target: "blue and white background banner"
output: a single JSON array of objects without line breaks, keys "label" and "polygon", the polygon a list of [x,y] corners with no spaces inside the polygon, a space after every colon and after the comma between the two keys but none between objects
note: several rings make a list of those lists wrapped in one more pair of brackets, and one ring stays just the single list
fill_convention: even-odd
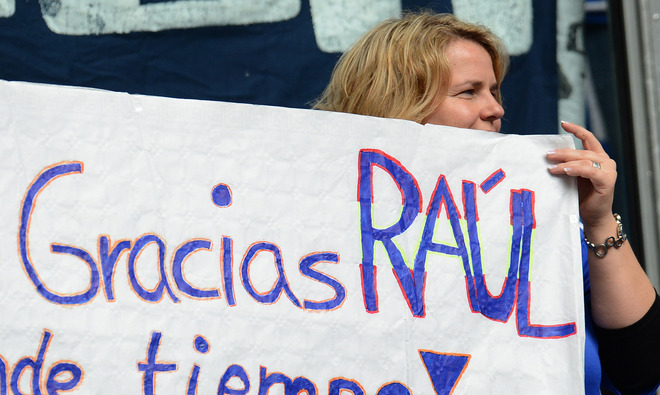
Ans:
[{"label": "blue and white background banner", "polygon": [[400,16],[401,11],[428,8],[440,12],[452,12],[466,19],[486,24],[502,37],[512,56],[512,67],[503,87],[506,115],[503,121],[503,131],[522,133],[555,133],[557,129],[558,87],[556,2],[543,0],[442,0],[433,2],[414,0],[354,0],[350,1],[298,0],[253,1],[233,0],[38,0],[0,0],[0,79],[100,88],[116,91],[182,98],[190,98],[305,108],[320,94],[340,53],[370,28],[385,18]]}]

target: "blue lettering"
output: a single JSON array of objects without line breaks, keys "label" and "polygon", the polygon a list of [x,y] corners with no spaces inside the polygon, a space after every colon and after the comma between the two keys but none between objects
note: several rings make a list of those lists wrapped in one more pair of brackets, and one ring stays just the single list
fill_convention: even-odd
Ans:
[{"label": "blue lettering", "polygon": [[41,370],[43,366],[44,357],[52,336],[51,332],[45,330],[40,344],[36,359],[28,357],[23,358],[17,362],[12,373],[10,386],[15,395],[23,395],[18,386],[20,377],[24,369],[28,367],[32,369],[32,378],[31,383],[32,393],[35,395],[41,395],[40,380]]},{"label": "blue lettering", "polygon": [[222,251],[223,273],[223,281],[225,293],[227,300],[227,304],[234,307],[236,303],[234,295],[233,278],[233,241],[230,237],[224,236],[222,238]]},{"label": "blue lettering", "polygon": [[6,363],[2,357],[0,355],[0,395],[6,395],[7,393],[7,367]]},{"label": "blue lettering", "polygon": [[436,395],[450,395],[454,390],[463,373],[466,369],[471,357],[470,355],[456,354],[447,354],[420,350],[420,356],[428,373],[435,391]]},{"label": "blue lettering", "polygon": [[[230,395],[244,395],[248,393],[250,389],[250,382],[247,374],[244,368],[238,365],[230,365],[222,377],[219,385],[217,395],[223,395],[227,394]],[[228,383],[232,378],[236,378],[240,380],[243,384],[243,388],[237,389],[227,387]]]},{"label": "blue lettering", "polygon": [[304,300],[304,308],[311,310],[331,310],[341,305],[346,297],[346,293],[345,289],[341,283],[335,279],[314,269],[313,266],[317,263],[322,261],[335,263],[339,263],[339,255],[331,252],[326,252],[322,253],[315,253],[308,255],[301,260],[299,265],[301,273],[306,276],[328,285],[335,291],[335,297],[323,302],[319,302]]},{"label": "blue lettering", "polygon": [[98,292],[100,278],[96,264],[87,251],[75,247],[57,244],[51,244],[51,252],[56,253],[72,255],[84,261],[88,266],[91,272],[90,287],[83,293],[70,296],[54,296],[53,302],[61,304],[83,304],[91,300]]},{"label": "blue lettering", "polygon": [[186,395],[196,395],[197,393],[197,385],[200,368],[200,366],[196,364],[194,364],[190,376],[187,387]]},{"label": "blue lettering", "polygon": [[[510,256],[510,263],[507,276],[504,281],[502,290],[499,296],[492,296],[488,290],[483,270],[481,254],[481,249],[477,226],[478,220],[476,202],[476,186],[473,182],[463,181],[463,195],[472,262],[472,276],[466,275],[467,279],[473,278],[476,290],[476,295],[478,302],[478,306],[477,310],[484,316],[497,321],[503,322],[507,322],[511,314],[515,300],[516,287],[517,283],[518,261],[519,256],[515,251],[518,245],[514,241],[512,244],[512,250]],[[514,239],[517,233],[514,229]]]},{"label": "blue lettering", "polygon": [[522,236],[520,260],[519,282],[517,292],[517,328],[520,336],[539,338],[557,338],[570,336],[576,334],[576,324],[572,323],[553,325],[539,325],[530,323],[529,314],[531,299],[531,283],[529,280],[529,264],[531,252],[532,236],[532,231],[535,226],[535,222],[533,206],[534,202],[534,195],[532,191],[526,190],[512,191],[512,197],[511,202],[513,215],[522,217]]},{"label": "blue lettering", "polygon": [[[82,377],[82,370],[75,364],[67,362],[62,362],[57,364],[49,370],[46,386],[48,395],[57,395],[61,391],[69,391],[75,389],[80,382]],[[56,379],[58,375],[67,371],[70,374],[70,378],[66,381],[59,381]]]},{"label": "blue lettering", "polygon": [[[423,288],[423,278],[413,277],[402,256],[392,239],[407,230],[421,210],[421,194],[416,181],[412,174],[395,159],[381,151],[364,149],[359,152],[359,174],[358,199],[360,206],[362,253],[361,269],[363,296],[366,310],[371,313],[378,312],[378,302],[376,288],[376,268],[374,264],[374,246],[377,241],[382,242],[386,250],[395,274],[413,314],[420,317],[424,315]],[[373,166],[378,166],[387,172],[392,178],[401,192],[403,209],[399,220],[388,228],[380,229],[374,227],[372,216],[373,190]]]},{"label": "blue lettering", "polygon": [[[442,353],[429,350],[418,350],[423,366],[431,380],[433,386],[438,394],[450,394],[464,372],[471,357],[471,355]],[[268,373],[268,367],[261,365],[259,369],[259,380],[258,395],[268,395],[274,387],[279,387],[276,392],[288,395],[297,395],[302,392],[308,395],[315,395],[319,392],[316,384],[304,376],[299,376],[293,379],[288,375],[281,372]],[[155,373],[162,372],[169,372],[177,370],[177,363],[158,363],[157,358],[161,336],[161,332],[153,332],[148,348],[146,360],[138,363],[138,370],[144,372],[143,385],[145,395],[153,395],[155,391]],[[247,371],[241,366],[233,363],[225,371],[221,378],[218,386],[217,395],[245,395],[250,391],[251,385]],[[341,395],[345,392],[349,392],[355,395],[365,395],[364,388],[357,381],[341,377],[335,377],[328,381],[328,395]],[[391,381],[382,386],[376,393],[384,395],[401,394],[408,395],[412,393],[407,386],[399,382]],[[195,395],[201,369],[199,365],[193,364],[186,389],[186,395]],[[193,345],[194,349],[200,353],[205,354],[210,351],[210,346],[204,337],[196,334]],[[76,375],[75,368],[67,366],[58,367],[57,372],[63,371],[68,367]],[[53,378],[58,373],[52,373]]]},{"label": "blue lettering", "polygon": [[350,380],[340,378],[331,380],[329,386],[329,395],[341,395],[345,391],[351,391],[353,395],[365,395],[365,391],[357,382]]},{"label": "blue lettering", "polygon": [[[164,262],[165,260],[165,244],[157,235],[144,235],[137,240],[130,252],[128,260],[128,274],[131,286],[138,296],[142,299],[151,302],[159,302],[163,295],[163,290],[166,289],[171,299],[176,303],[180,302],[171,289],[167,281]],[[146,289],[140,284],[135,271],[136,260],[140,253],[151,243],[155,243],[158,249],[159,279],[158,285],[154,289],[150,291]]]},{"label": "blue lettering", "polygon": [[188,241],[178,248],[175,252],[172,265],[172,273],[177,287],[185,294],[195,298],[205,299],[206,298],[217,298],[220,296],[218,290],[204,290],[196,288],[186,281],[182,272],[184,260],[195,251],[202,249],[207,250],[211,250],[211,242],[207,240],[199,239]]},{"label": "blue lettering", "polygon": [[[9,386],[15,395],[23,395],[19,388],[20,380],[21,376],[26,368],[32,369],[31,386],[31,393],[34,395],[41,395],[42,391],[41,386],[41,374],[46,353],[52,339],[52,334],[49,330],[44,330],[40,343],[36,358],[27,357],[23,358],[17,362],[11,375]],[[81,367],[72,362],[59,362],[50,367],[45,383],[47,395],[56,395],[61,391],[69,391],[76,388],[81,381],[83,376]],[[7,395],[7,379],[9,372],[6,371],[6,363],[0,355],[0,395]],[[63,373],[69,373],[67,381],[60,381],[56,378]]]},{"label": "blue lettering", "polygon": [[393,382],[385,385],[378,390],[377,395],[411,395],[410,389],[403,384],[398,382]]},{"label": "blue lettering", "polygon": [[[494,297],[489,291],[484,276],[478,228],[478,213],[476,199],[476,184],[471,181],[463,181],[462,187],[465,218],[468,234],[469,250],[464,238],[460,215],[444,175],[440,175],[428,206],[419,249],[416,254],[412,272],[407,266],[392,238],[406,231],[417,215],[417,208],[421,208],[421,194],[414,178],[397,160],[380,151],[372,150],[360,150],[358,197],[360,205],[360,219],[363,257],[361,268],[363,295],[367,312],[376,312],[378,308],[373,249],[376,241],[381,241],[385,247],[396,277],[413,315],[417,317],[425,317],[424,297],[426,278],[426,260],[429,252],[451,255],[461,258],[466,278],[466,288],[471,311],[500,322],[507,323],[513,311],[513,305],[517,304],[516,320],[519,336],[550,338],[570,336],[576,333],[575,323],[555,325],[536,325],[529,322],[530,289],[529,274],[532,234],[535,223],[532,190],[511,191],[511,214],[512,240],[508,272],[499,295]],[[403,210],[398,222],[386,229],[374,228],[371,211],[373,203],[372,179],[374,166],[381,167],[393,178],[402,195]],[[456,246],[434,242],[434,234],[437,220],[444,206]],[[487,178],[480,186],[483,193],[488,193],[507,176],[501,168]]]},{"label": "blue lettering", "polygon": [[271,386],[278,384],[283,384],[285,391],[285,395],[297,395],[300,391],[304,391],[309,395],[316,395],[317,392],[316,387],[311,381],[303,377],[298,377],[294,380],[283,374],[279,373],[275,373],[267,374],[267,369],[261,365],[260,370],[260,384],[258,394],[261,395],[267,395]]},{"label": "blue lettering", "polygon": [[[29,187],[26,193],[21,210],[19,232],[18,236],[19,242],[19,247],[22,263],[26,273],[36,288],[37,292],[46,299],[54,303],[61,304],[80,304],[85,303],[93,298],[98,290],[98,272],[93,261],[86,252],[76,249],[68,249],[64,246],[54,245],[51,247],[54,252],[70,253],[84,260],[89,265],[92,272],[92,276],[89,289],[81,294],[64,296],[51,292],[43,283],[36,272],[29,256],[29,247],[28,238],[32,212],[39,194],[50,182],[56,178],[67,175],[81,173],[83,172],[83,164],[80,162],[65,162],[67,163],[57,164],[45,169],[40,173]],[[93,283],[96,278],[96,284]]]},{"label": "blue lettering", "polygon": [[[474,288],[474,282],[471,274],[470,267],[469,258],[460,223],[460,215],[456,206],[452,195],[444,175],[441,175],[438,180],[427,209],[426,218],[422,234],[420,246],[415,259],[414,272],[416,284],[423,283],[423,281],[418,281],[424,278],[427,255],[428,252],[433,252],[450,255],[454,255],[460,257],[463,263],[463,267],[466,274],[466,280],[468,287],[468,293],[470,304],[473,309],[478,308],[478,304]],[[445,207],[456,245],[456,247],[444,244],[437,243],[432,240],[436,225],[436,221],[439,216],[443,206]],[[417,289],[423,296],[423,289]]]},{"label": "blue lettering", "polygon": [[[280,248],[273,244],[266,242],[260,242],[252,245],[246,253],[241,266],[241,274],[243,286],[253,299],[260,303],[271,304],[276,302],[283,291],[294,305],[301,308],[301,304],[291,290],[285,276]],[[268,251],[273,254],[278,275],[277,280],[271,290],[263,294],[256,291],[250,282],[249,268],[251,261],[262,251]]]},{"label": "blue lettering", "polygon": [[131,248],[131,242],[128,240],[121,240],[110,250],[110,245],[109,238],[105,236],[100,236],[98,240],[100,260],[104,286],[105,296],[107,301],[114,301],[114,271],[118,260],[122,253]]},{"label": "blue lettering", "polygon": [[164,364],[156,362],[158,350],[160,344],[161,334],[160,332],[153,332],[151,338],[145,363],[138,363],[138,370],[144,372],[143,379],[143,391],[144,395],[155,395],[155,374],[159,372],[169,372],[177,369],[177,364],[173,363],[169,364]]}]

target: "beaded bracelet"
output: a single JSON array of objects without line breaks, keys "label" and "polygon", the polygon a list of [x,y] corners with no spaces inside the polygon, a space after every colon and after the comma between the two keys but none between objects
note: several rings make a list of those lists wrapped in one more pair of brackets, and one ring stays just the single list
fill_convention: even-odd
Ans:
[{"label": "beaded bracelet", "polygon": [[617,225],[617,236],[616,240],[613,236],[608,237],[603,243],[599,244],[595,244],[587,239],[585,235],[584,239],[588,247],[593,250],[597,257],[602,258],[606,256],[609,248],[612,247],[619,248],[627,238],[627,235],[623,233],[623,229],[620,215],[615,213],[614,215]]}]

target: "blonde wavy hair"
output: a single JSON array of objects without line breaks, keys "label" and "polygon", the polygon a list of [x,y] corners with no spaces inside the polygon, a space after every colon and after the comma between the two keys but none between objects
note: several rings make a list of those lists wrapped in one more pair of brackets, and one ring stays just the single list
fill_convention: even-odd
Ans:
[{"label": "blonde wavy hair", "polygon": [[509,57],[501,41],[486,27],[465,22],[450,14],[439,14],[425,11],[405,14],[402,18],[386,20],[371,30],[342,55],[334,69],[329,83],[322,95],[313,105],[315,109],[353,113],[380,117],[412,120],[420,123],[433,112],[439,103],[436,98],[445,97],[451,78],[446,49],[450,43],[458,39],[470,40],[483,46],[491,57],[498,86],[497,99],[501,103],[499,87],[508,67]]}]

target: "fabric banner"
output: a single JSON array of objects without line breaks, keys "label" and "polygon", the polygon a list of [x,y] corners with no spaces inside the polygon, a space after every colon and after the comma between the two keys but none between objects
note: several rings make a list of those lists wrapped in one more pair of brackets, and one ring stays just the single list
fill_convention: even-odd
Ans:
[{"label": "fabric banner", "polygon": [[576,180],[549,175],[545,151],[572,146],[570,137],[504,135],[329,112],[143,96],[78,88],[0,81],[0,182],[0,357],[0,393],[153,394],[510,394],[583,393],[584,325]]},{"label": "fabric banner", "polygon": [[34,1],[0,0],[0,79],[89,87],[139,94],[305,108],[320,95],[340,54],[377,23],[388,18],[397,17],[407,10],[431,9],[437,12],[452,12],[462,18],[489,26],[505,43],[512,56],[511,68],[502,88],[506,112],[502,130],[506,132],[556,134],[558,127],[557,107],[559,87],[557,65],[557,17],[555,0],[355,0],[345,1],[307,0],[139,0],[46,0]]}]

